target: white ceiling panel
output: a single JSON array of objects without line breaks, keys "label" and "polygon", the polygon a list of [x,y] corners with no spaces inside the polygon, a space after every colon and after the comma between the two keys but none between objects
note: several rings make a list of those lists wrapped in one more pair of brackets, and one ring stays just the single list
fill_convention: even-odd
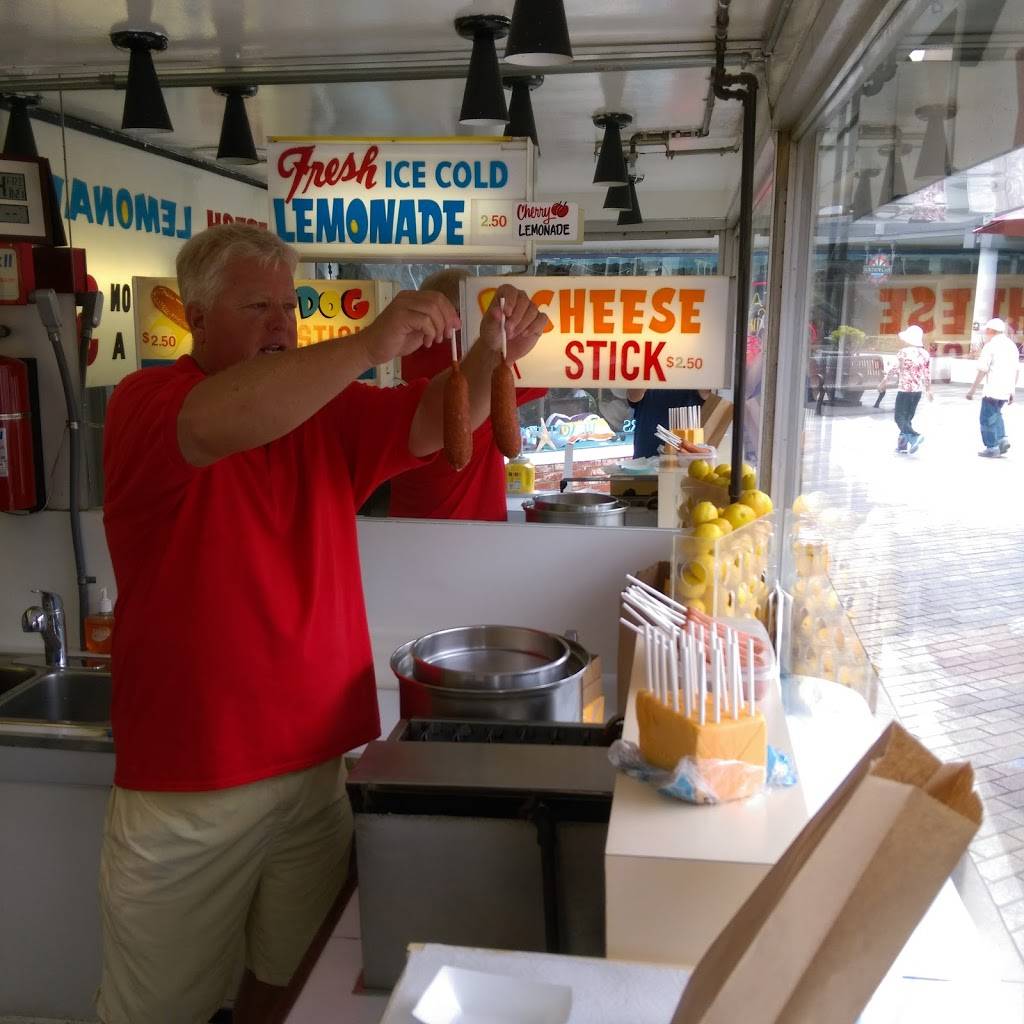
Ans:
[{"label": "white ceiling panel", "polygon": [[[372,4],[325,0],[175,0],[122,0],[113,4],[87,0],[5,0],[0,56],[0,91],[5,81],[126,74],[128,56],[110,45],[109,32],[119,28],[160,28],[171,38],[168,50],[155,56],[158,74],[246,71],[349,67],[354,59],[371,66],[466,61],[471,45],[454,33],[453,18],[467,13],[511,13],[512,0],[448,4],[439,0],[378,0]],[[593,113],[617,109],[635,116],[630,130],[695,129],[701,124],[708,85],[708,66],[550,74],[533,98],[542,156],[538,163],[538,195],[569,194],[587,205],[588,220],[609,218],[600,210],[604,192],[590,186],[600,132],[592,124]],[[464,82],[456,77],[414,81],[331,81],[327,73],[322,81],[299,85],[264,85],[247,105],[257,142],[271,135],[450,135],[467,131],[456,124]],[[713,50],[715,1],[707,0],[566,0],[567,18],[576,55],[625,56],[690,47],[709,53]],[[739,177],[739,154],[667,157],[649,147],[639,157],[641,203],[647,217],[725,216]],[[176,151],[210,159],[219,134],[224,102],[206,86],[170,85],[163,89],[175,132],[152,141]],[[124,93],[114,88],[43,91],[43,105],[113,129],[119,128]],[[718,101],[707,136],[677,143],[687,149],[733,147],[739,142],[740,104]],[[773,6],[760,0],[732,0],[730,42],[761,40]],[[266,176],[260,165],[245,171],[257,179]]]}]

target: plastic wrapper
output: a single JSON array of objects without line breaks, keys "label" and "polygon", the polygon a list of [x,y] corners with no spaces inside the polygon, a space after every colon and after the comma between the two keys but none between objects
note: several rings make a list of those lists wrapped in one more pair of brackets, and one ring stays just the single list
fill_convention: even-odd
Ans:
[{"label": "plastic wrapper", "polygon": [[767,787],[786,787],[794,785],[797,780],[795,768],[787,755],[769,745],[765,769],[745,762],[730,760],[698,760],[688,756],[681,759],[672,772],[652,766],[644,760],[637,744],[619,739],[609,747],[609,759],[617,769],[635,778],[653,785],[660,793],[692,804],[715,804],[752,795]]}]

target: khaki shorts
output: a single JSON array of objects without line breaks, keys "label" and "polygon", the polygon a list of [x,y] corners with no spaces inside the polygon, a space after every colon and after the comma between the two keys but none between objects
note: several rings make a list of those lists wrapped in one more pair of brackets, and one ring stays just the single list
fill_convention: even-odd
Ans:
[{"label": "khaki shorts", "polygon": [[108,804],[100,871],[100,892],[104,961],[97,1010],[104,1024],[201,1024],[222,1005],[242,961],[262,982],[286,986],[346,879],[352,836],[352,817],[344,786],[344,766],[336,759],[311,769],[224,790],[196,793],[152,792],[114,788]]}]

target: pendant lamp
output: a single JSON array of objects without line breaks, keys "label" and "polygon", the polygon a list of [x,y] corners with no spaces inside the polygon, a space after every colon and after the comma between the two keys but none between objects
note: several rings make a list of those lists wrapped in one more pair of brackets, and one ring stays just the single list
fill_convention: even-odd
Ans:
[{"label": "pendant lamp", "polygon": [[28,111],[29,107],[38,105],[41,98],[37,95],[3,95],[10,105],[10,112],[3,147],[3,155],[8,157],[27,156],[39,156]]},{"label": "pendant lamp", "polygon": [[505,56],[506,63],[531,67],[547,67],[566,64],[573,60],[563,0],[516,0],[514,7]]},{"label": "pendant lamp", "polygon": [[214,92],[226,98],[220,138],[216,157],[218,161],[235,165],[251,165],[259,161],[245,106],[245,99],[254,96],[257,92],[258,87],[254,85],[243,86],[231,85],[220,87],[214,87]]},{"label": "pendant lamp", "polygon": [[[41,97],[37,95],[8,95],[3,96],[10,104],[10,115],[5,136],[2,155],[9,158],[28,157],[38,157],[38,151],[28,109],[39,104]],[[52,244],[59,247],[68,245],[62,214],[55,187],[50,190],[49,206],[52,230]]]},{"label": "pendant lamp", "polygon": [[618,226],[638,225],[643,223],[643,219],[639,205],[635,184],[637,179],[635,175],[629,175],[628,191],[632,207],[628,210],[622,210],[619,214],[616,222]]},{"label": "pendant lamp", "polygon": [[902,157],[908,154],[912,149],[911,145],[900,142],[894,142],[879,148],[878,153],[887,158],[886,165],[882,178],[879,200],[880,207],[904,198],[909,193],[902,162]]},{"label": "pendant lamp", "polygon": [[512,137],[527,137],[532,140],[539,154],[539,142],[530,93],[544,82],[544,77],[540,75],[508,77],[502,79],[503,86],[511,91],[508,107],[509,113],[509,123],[505,126],[504,135]]},{"label": "pendant lamp", "polygon": [[632,201],[628,184],[626,185],[610,186],[607,191],[605,199],[602,208],[619,211],[627,211],[632,209]]},{"label": "pendant lamp", "polygon": [[459,123],[465,125],[500,127],[508,122],[509,116],[502,85],[495,45],[495,40],[508,34],[509,18],[499,15],[478,15],[456,18],[454,24],[459,35],[472,40],[473,46],[460,115]]},{"label": "pendant lamp", "polygon": [[144,133],[171,132],[173,128],[162,94],[151,55],[153,50],[162,51],[167,48],[168,37],[159,32],[127,30],[110,33],[111,42],[117,47],[130,50],[130,60],[122,122],[122,130]]},{"label": "pendant lamp", "polygon": [[869,168],[854,172],[857,181],[853,197],[851,213],[852,220],[858,220],[871,214],[874,208],[871,184],[871,179],[882,173],[876,168]]},{"label": "pendant lamp", "polygon": [[953,118],[956,114],[956,105],[933,104],[916,108],[915,113],[918,118],[926,122],[925,134],[914,177],[931,179],[948,177],[952,173],[951,162],[943,121]]},{"label": "pendant lamp", "polygon": [[629,175],[622,149],[621,128],[632,124],[632,115],[621,113],[609,112],[593,116],[594,125],[605,130],[593,180],[594,185],[628,185]]}]

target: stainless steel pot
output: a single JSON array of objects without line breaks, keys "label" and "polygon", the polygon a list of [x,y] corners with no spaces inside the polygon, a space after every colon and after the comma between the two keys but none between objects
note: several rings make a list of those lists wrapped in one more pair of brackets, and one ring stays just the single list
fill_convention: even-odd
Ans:
[{"label": "stainless steel pot", "polygon": [[571,491],[566,493],[525,500],[522,505],[527,523],[549,523],[574,525],[619,526],[624,525],[627,504],[603,493],[584,491]]},{"label": "stainless steel pot", "polygon": [[566,640],[571,653],[565,664],[565,676],[550,683],[523,688],[497,689],[490,688],[478,689],[429,685],[414,678],[412,649],[415,641],[409,641],[394,652],[390,661],[391,667],[399,682],[400,712],[403,718],[441,718],[504,721],[554,721],[579,722],[582,714],[582,677],[591,660],[590,654],[577,643]]},{"label": "stainless steel pot", "polygon": [[427,685],[476,689],[523,689],[556,681],[564,677],[571,652],[567,641],[557,635],[529,628],[497,625],[475,625],[442,630],[428,634],[413,642],[413,678]]}]

